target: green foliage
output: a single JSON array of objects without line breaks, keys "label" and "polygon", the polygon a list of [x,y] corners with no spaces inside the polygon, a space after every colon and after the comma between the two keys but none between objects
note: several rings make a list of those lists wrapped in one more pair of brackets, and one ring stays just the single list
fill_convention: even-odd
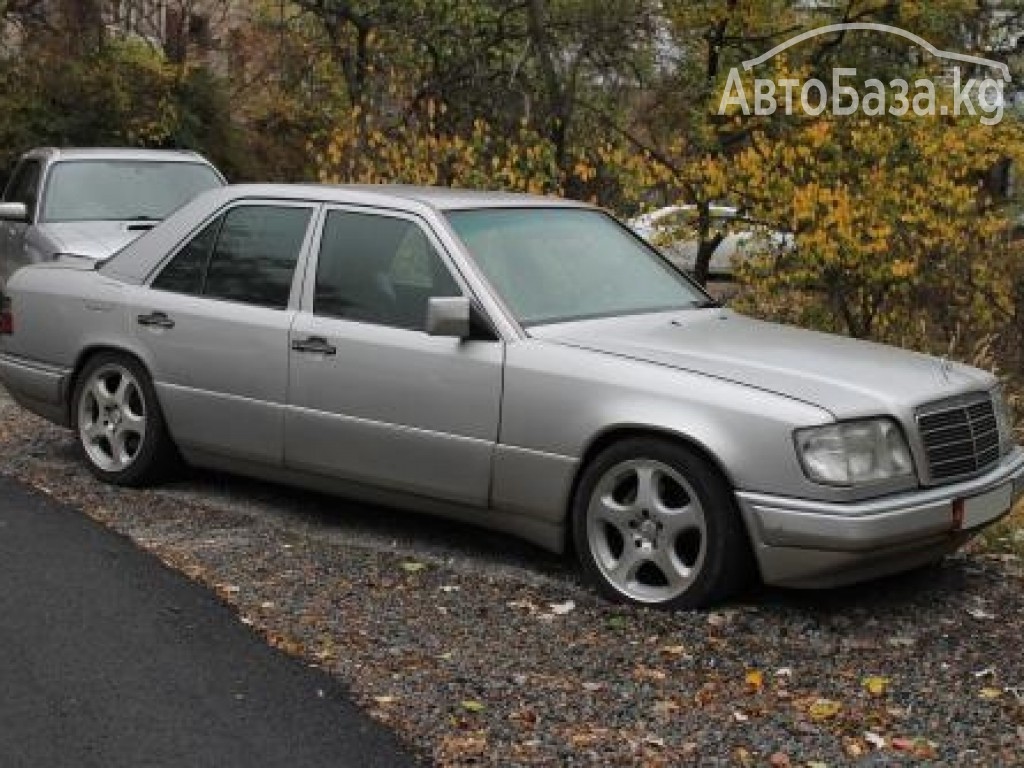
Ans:
[{"label": "green foliage", "polygon": [[231,124],[224,85],[203,68],[175,68],[161,54],[143,41],[110,39],[101,46],[73,55],[63,55],[59,39],[35,40],[17,55],[0,60],[0,76],[10,86],[0,91],[0,113],[6,117],[0,124],[0,167],[9,167],[21,152],[34,146],[130,146],[164,148],[189,148],[203,151],[230,171],[236,165],[237,147],[236,129]]}]

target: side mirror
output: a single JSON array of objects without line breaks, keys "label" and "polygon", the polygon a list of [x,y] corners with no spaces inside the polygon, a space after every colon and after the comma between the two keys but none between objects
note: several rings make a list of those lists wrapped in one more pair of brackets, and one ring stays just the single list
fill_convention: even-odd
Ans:
[{"label": "side mirror", "polygon": [[24,203],[16,202],[4,202],[0,204],[0,220],[16,222],[27,222],[29,217],[27,207]]},{"label": "side mirror", "polygon": [[426,331],[429,335],[460,338],[467,338],[471,332],[471,306],[469,298],[461,297],[432,297],[428,299],[426,323]]}]

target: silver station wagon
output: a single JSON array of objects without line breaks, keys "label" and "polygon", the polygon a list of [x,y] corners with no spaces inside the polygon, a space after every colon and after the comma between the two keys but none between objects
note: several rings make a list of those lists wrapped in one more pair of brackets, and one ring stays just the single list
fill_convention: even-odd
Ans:
[{"label": "silver station wagon", "polygon": [[592,207],[560,199],[421,188],[260,185],[209,191],[99,266],[78,259],[24,267],[11,278],[0,327],[0,376],[14,398],[29,410],[74,430],[91,471],[105,482],[137,486],[158,479],[176,460],[451,517],[508,532],[555,551],[575,550],[585,574],[611,598],[666,607],[695,607],[726,599],[756,573],[769,584],[821,587],[909,569],[941,558],[1008,511],[1024,487],[1024,453],[1016,444],[997,380],[980,370],[897,349],[756,321],[723,308],[615,219]]}]

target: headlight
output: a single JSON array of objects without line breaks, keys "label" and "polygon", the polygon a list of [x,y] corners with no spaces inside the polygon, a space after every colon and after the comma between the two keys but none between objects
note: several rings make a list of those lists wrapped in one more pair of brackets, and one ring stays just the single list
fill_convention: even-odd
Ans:
[{"label": "headlight", "polygon": [[1004,453],[1010,449],[1015,442],[1014,427],[1015,422],[1013,413],[1003,390],[1002,386],[997,386],[991,392],[992,401],[1000,440],[1000,452]]},{"label": "headlight", "polygon": [[799,430],[795,434],[796,448],[806,473],[811,480],[822,484],[849,486],[880,481],[912,475],[914,470],[912,458],[899,426],[890,418],[876,418]]}]

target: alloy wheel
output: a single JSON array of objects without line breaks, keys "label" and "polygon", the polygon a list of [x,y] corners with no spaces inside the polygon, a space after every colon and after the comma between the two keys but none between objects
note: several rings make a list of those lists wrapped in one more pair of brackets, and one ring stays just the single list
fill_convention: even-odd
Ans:
[{"label": "alloy wheel", "polygon": [[80,439],[90,461],[105,472],[120,472],[131,466],[138,456],[143,444],[146,432],[146,406],[142,388],[133,374],[121,364],[107,364],[92,372],[81,391],[78,406],[78,426]]},{"label": "alloy wheel", "polygon": [[705,560],[707,531],[704,509],[692,485],[677,471],[665,463],[650,458],[620,462],[608,469],[596,484],[590,498],[587,513],[587,541],[598,569],[610,586],[630,600],[652,604],[670,601],[682,594],[694,583]]}]

